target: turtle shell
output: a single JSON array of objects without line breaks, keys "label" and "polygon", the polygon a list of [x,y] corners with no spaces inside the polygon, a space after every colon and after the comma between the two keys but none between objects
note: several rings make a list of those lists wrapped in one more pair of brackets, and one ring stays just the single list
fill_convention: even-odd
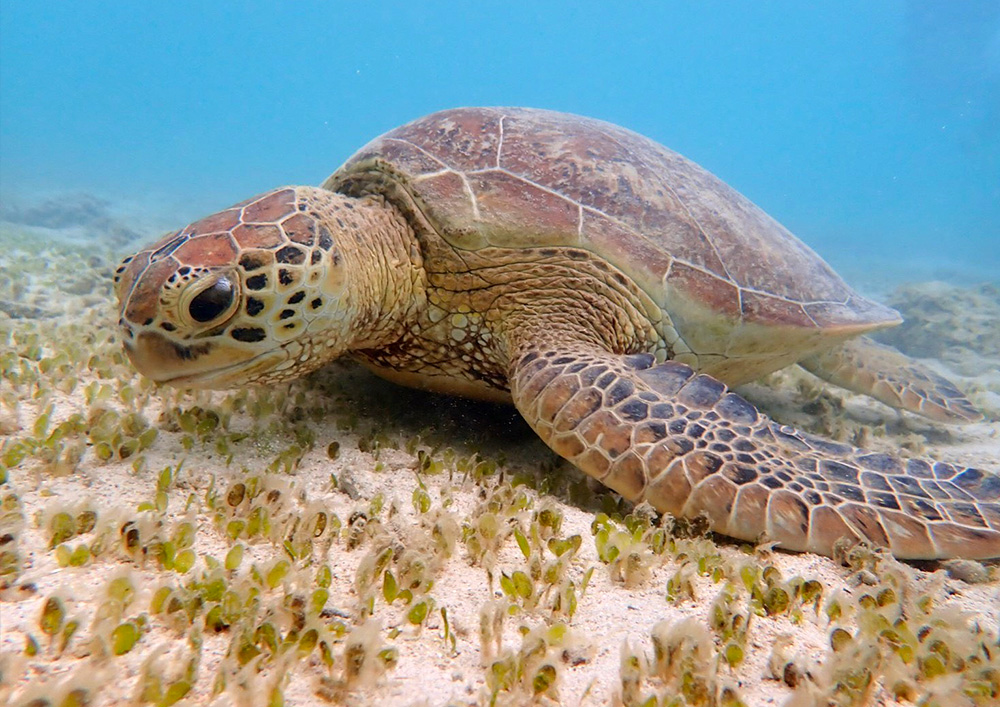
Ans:
[{"label": "turtle shell", "polygon": [[361,149],[326,181],[323,187],[348,194],[381,193],[415,218],[414,209],[454,248],[465,250],[565,246],[584,248],[607,260],[633,279],[660,307],[690,330],[723,318],[731,329],[755,325],[813,331],[810,340],[853,335],[900,322],[897,312],[857,295],[817,254],[749,200],[692,161],[639,134],[602,121],[549,111],[519,108],[461,108],[434,113],[384,134]]}]

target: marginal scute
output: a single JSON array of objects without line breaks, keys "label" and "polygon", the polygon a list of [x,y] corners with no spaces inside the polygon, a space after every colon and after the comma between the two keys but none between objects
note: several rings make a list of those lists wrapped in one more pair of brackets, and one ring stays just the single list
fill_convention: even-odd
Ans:
[{"label": "marginal scute", "polygon": [[742,315],[747,319],[766,324],[778,324],[795,326],[803,328],[813,328],[817,326],[815,322],[806,312],[801,304],[755,292],[743,291],[741,299],[742,307]]}]

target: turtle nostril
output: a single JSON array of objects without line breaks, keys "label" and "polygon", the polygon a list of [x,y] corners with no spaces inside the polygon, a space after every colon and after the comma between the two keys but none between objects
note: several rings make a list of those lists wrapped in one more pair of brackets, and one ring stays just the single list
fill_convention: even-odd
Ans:
[{"label": "turtle nostril", "polygon": [[191,302],[188,308],[191,318],[200,323],[205,323],[215,319],[228,310],[233,301],[234,295],[232,283],[225,277],[220,277],[215,283],[198,294]]}]

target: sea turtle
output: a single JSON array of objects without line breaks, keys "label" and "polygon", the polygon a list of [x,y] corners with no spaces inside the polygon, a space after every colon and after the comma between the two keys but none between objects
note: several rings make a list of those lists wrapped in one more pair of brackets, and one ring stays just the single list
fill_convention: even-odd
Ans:
[{"label": "sea turtle", "polygon": [[904,558],[1000,557],[1000,477],[974,468],[859,450],[778,425],[729,388],[795,363],[831,382],[940,421],[975,420],[979,413],[953,385],[910,359],[861,335],[900,322],[897,312],[856,294],[822,259],[763,211],[701,167],[641,135],[594,119],[524,108],[463,108],[431,114],[379,137],[355,154],[319,187],[288,186],[268,192],[189,225],[125,260],[116,274],[124,348],[138,371],[158,382],[190,388],[216,388],[289,380],[348,354],[391,381],[447,393],[511,402],[549,447],[624,496],[678,516],[706,515],[716,532],[750,541],[766,538],[787,549],[832,554],[838,541],[866,541]]}]

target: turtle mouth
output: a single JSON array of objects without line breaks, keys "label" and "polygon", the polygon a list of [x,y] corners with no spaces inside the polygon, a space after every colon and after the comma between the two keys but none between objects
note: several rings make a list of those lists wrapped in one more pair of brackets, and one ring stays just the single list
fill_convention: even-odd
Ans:
[{"label": "turtle mouth", "polygon": [[183,345],[166,338],[157,332],[142,332],[132,341],[125,341],[125,350],[135,368],[142,374],[157,383],[183,388],[222,389],[243,385],[264,377],[276,367],[289,358],[284,348],[271,349],[258,353],[206,341],[190,345]]},{"label": "turtle mouth", "polygon": [[272,369],[285,358],[280,350],[260,354],[249,359],[223,366],[190,373],[182,373],[167,377],[152,378],[159,384],[182,388],[219,389],[231,388],[241,384],[253,383],[259,376]]}]

